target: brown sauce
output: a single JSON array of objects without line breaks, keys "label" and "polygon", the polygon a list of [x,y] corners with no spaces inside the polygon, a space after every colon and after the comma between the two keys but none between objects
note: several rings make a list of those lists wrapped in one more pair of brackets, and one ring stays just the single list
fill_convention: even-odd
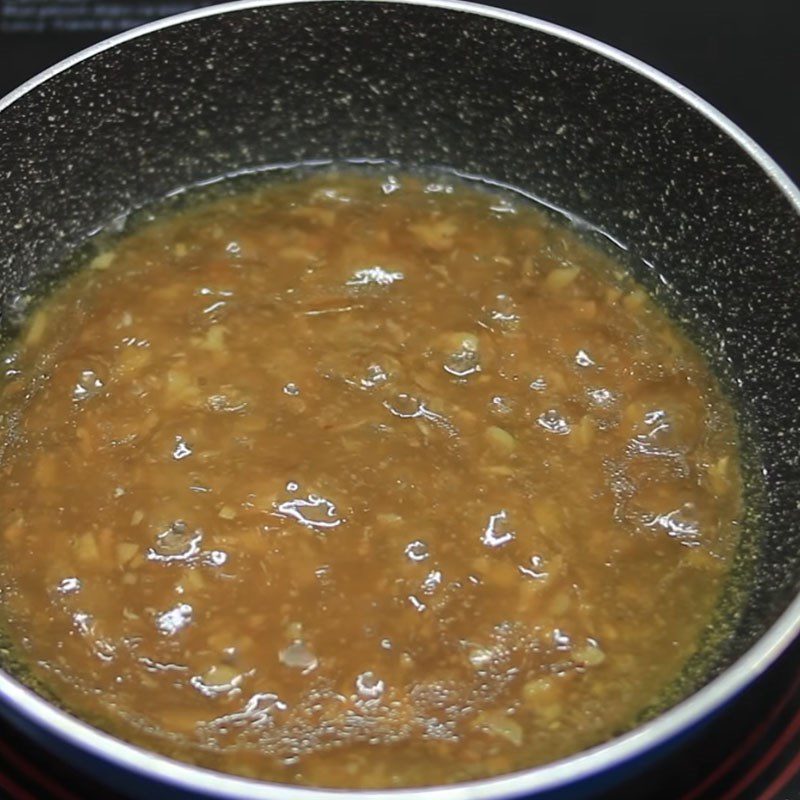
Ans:
[{"label": "brown sauce", "polygon": [[507,772],[565,756],[623,731],[680,671],[708,624],[735,549],[742,494],[733,413],[697,349],[616,263],[527,203],[451,181],[343,172],[267,185],[157,219],[124,237],[41,301],[6,355],[0,385],[0,550],[4,605],[13,637],[41,680],[71,709],[133,742],[212,768],[284,782],[354,788],[444,783]]}]

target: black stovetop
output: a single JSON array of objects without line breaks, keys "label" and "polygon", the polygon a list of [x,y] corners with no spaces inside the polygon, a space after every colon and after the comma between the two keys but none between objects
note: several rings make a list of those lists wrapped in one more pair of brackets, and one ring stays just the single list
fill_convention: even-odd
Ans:
[{"label": "black stovetop", "polygon": [[[506,0],[492,3],[562,24],[610,43],[663,70],[711,102],[758,141],[796,181],[800,176],[800,107],[796,85],[800,73],[799,0],[761,0],[757,3],[734,0],[681,0],[657,3],[634,0]],[[769,673],[695,738],[626,784],[606,793],[605,800],[800,800],[800,641]],[[0,96],[59,60],[111,34],[153,18],[211,2],[172,0],[0,0]],[[44,797],[71,800],[99,797],[114,800],[114,796],[0,723],[0,796],[19,798]]]}]

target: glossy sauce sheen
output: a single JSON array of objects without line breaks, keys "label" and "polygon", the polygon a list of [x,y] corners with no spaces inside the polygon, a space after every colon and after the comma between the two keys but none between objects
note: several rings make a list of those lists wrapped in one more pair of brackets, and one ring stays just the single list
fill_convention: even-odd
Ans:
[{"label": "glossy sauce sheen", "polygon": [[344,172],[268,184],[152,220],[123,238],[40,303],[4,360],[1,388],[0,531],[4,603],[13,637],[41,680],[67,707],[126,739],[205,766],[278,781],[337,787],[380,787],[451,782],[515,770],[561,757],[624,731],[678,674],[707,626],[735,548],[742,497],[732,411],[697,350],[619,267],[526,201],[450,180]]}]

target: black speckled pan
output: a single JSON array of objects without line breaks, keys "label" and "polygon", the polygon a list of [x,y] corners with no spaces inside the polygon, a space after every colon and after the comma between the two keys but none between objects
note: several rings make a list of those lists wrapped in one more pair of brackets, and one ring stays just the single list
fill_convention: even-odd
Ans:
[{"label": "black speckled pan", "polygon": [[[333,2],[244,2],[194,12],[121,35],[62,63],[0,101],[0,324],[13,326],[19,294],[46,283],[87,235],[148,200],[221,175],[269,164],[356,158],[395,159],[406,165],[444,165],[520,187],[593,223],[627,248],[642,278],[651,288],[666,284],[665,299],[691,327],[737,401],[748,452],[751,513],[735,579],[702,659],[693,665],[672,707],[619,738],[562,762],[500,778],[454,787],[363,794],[367,797],[432,795],[449,800],[559,793],[573,797],[607,786],[686,736],[769,666],[800,628],[800,193],[755,143],[704,102],[657,72],[602,44],[537,20],[460,2]],[[331,792],[278,787],[203,771],[136,749],[75,719],[0,671],[0,713],[126,792],[142,797],[323,798]]]}]

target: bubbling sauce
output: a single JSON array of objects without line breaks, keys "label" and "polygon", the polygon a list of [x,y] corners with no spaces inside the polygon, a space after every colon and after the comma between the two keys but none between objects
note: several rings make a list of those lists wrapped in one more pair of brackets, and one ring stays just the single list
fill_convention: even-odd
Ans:
[{"label": "bubbling sauce", "polygon": [[732,559],[743,502],[732,410],[696,348],[619,265],[527,201],[448,179],[344,171],[265,184],[156,217],[121,238],[43,299],[5,355],[0,388],[0,566],[9,632],[37,677],[65,706],[127,740],[209,768],[283,782],[335,787],[391,787],[459,781],[531,767],[578,751],[624,731],[680,672],[707,627]]}]

